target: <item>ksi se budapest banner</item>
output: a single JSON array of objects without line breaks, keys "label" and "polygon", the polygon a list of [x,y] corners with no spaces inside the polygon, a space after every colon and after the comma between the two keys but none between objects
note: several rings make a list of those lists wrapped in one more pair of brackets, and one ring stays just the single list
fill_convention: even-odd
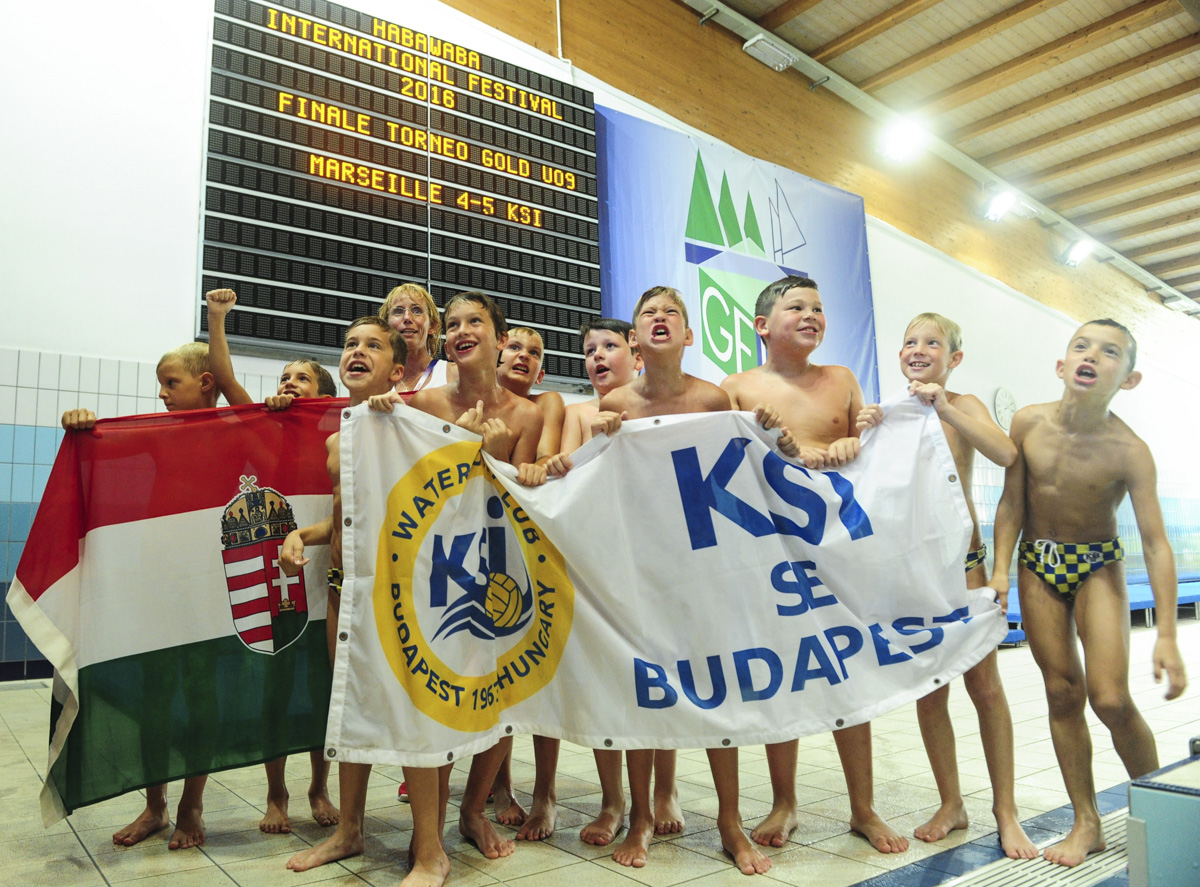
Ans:
[{"label": "ksi se budapest banner", "polygon": [[340,402],[300,402],[280,413],[253,406],[102,420],[92,432],[69,433],[62,443],[7,600],[25,631],[55,668],[48,775],[42,795],[43,817],[48,824],[79,807],[140,787],[265,760],[322,745],[330,681],[325,629],[327,549],[319,549],[301,577],[286,577],[277,565],[278,548],[289,531],[327,517],[332,507],[323,442],[338,427]]},{"label": "ksi se budapest banner", "polygon": [[512,468],[481,457],[478,437],[409,408],[386,414],[350,409],[341,426],[345,576],[327,743],[340,761],[436,766],[486,748],[504,733],[538,733],[600,748],[703,747],[765,743],[860,723],[929,692],[977,662],[1004,637],[1008,625],[987,590],[966,590],[963,563],[972,526],[937,415],[905,394],[893,403],[883,424],[865,435],[861,457],[838,471],[809,471],[780,457],[750,414],[733,412],[630,421],[612,438],[597,438],[573,455],[575,466],[566,477],[532,489],[517,485]]}]

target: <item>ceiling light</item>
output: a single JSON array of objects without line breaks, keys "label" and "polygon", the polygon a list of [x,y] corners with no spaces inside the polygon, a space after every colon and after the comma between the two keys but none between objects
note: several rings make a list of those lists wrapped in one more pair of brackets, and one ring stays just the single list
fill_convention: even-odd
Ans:
[{"label": "ceiling light", "polygon": [[799,56],[788,48],[773,41],[763,34],[758,34],[746,41],[743,46],[744,51],[756,59],[777,71],[783,71],[799,60]]},{"label": "ceiling light", "polygon": [[1017,194],[1009,189],[998,193],[989,201],[985,213],[985,218],[994,222],[998,221],[1005,215],[1017,204],[1018,200]]},{"label": "ceiling light", "polygon": [[1080,239],[1072,242],[1059,260],[1068,267],[1076,267],[1093,252],[1096,247],[1095,242],[1087,239]]},{"label": "ceiling light", "polygon": [[931,137],[929,132],[921,122],[911,116],[898,116],[892,120],[884,130],[878,151],[890,160],[903,161],[911,159],[921,152],[929,142]]}]

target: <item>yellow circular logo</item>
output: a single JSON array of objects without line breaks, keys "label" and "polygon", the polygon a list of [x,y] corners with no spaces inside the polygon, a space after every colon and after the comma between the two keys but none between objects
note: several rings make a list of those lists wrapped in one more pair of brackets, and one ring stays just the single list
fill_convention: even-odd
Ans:
[{"label": "yellow circular logo", "polygon": [[479,732],[497,725],[501,711],[532,696],[553,679],[572,628],[574,593],[562,555],[483,463],[479,443],[463,441],[442,447],[420,459],[388,493],[386,521],[380,531],[373,602],[379,639],[392,671],[418,709],[442,725],[466,732]]}]

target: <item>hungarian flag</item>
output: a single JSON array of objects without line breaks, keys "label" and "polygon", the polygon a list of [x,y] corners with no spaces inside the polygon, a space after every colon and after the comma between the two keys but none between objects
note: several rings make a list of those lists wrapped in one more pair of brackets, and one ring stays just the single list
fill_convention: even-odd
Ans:
[{"label": "hungarian flag", "polygon": [[296,402],[287,410],[272,412],[259,405],[100,420],[93,431],[67,434],[59,452],[7,599],[25,631],[55,668],[47,780],[41,798],[47,825],[78,808],[138,788],[266,760],[323,745],[330,686],[325,630],[327,549],[316,547],[302,577],[287,577],[278,566],[278,550],[289,531],[325,519],[332,510],[324,441],[338,429],[343,401],[322,400]]}]

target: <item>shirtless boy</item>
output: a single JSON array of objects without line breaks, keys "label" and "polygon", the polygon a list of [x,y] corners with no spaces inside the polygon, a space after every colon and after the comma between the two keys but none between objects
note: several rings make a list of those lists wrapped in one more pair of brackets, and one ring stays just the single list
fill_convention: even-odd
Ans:
[{"label": "shirtless boy", "polygon": [[[963,360],[961,328],[940,314],[925,313],[910,321],[900,353],[901,372],[910,381],[909,393],[937,411],[954,460],[973,525],[970,549],[965,563],[967,588],[978,589],[987,585],[986,554],[971,493],[975,450],[996,464],[1006,467],[1016,461],[1016,446],[991,417],[983,403],[974,395],[953,393],[946,388],[950,374]],[[1014,748],[1012,720],[999,673],[996,650],[964,674],[964,683],[977,711],[982,742],[993,790],[993,809],[1003,850],[1011,858],[1035,858],[1038,852],[1019,824],[1014,795]],[[948,709],[949,687],[947,683],[917,702],[918,721],[942,802],[930,820],[915,829],[914,836],[928,843],[942,840],[953,830],[967,828],[968,819],[959,783],[954,732]],[[860,430],[879,424],[884,415],[879,405],[871,404],[860,413],[857,424]]]},{"label": "shirtless boy", "polygon": [[[236,377],[225,329],[226,319],[238,300],[233,289],[223,288],[207,292],[205,296],[208,316],[210,366],[217,386],[230,405],[250,404],[255,402]],[[314,358],[298,358],[283,367],[276,395],[265,398],[269,409],[284,409],[297,397],[315,398],[336,396],[336,388],[330,374]],[[289,797],[286,782],[287,755],[264,763],[267,780],[266,811],[258,826],[263,833],[290,834]],[[308,794],[311,813],[316,823],[326,827],[337,824],[340,814],[328,796],[328,774],[330,766],[320,747],[309,751],[311,776]]]},{"label": "shirtless boy", "polygon": [[[1178,697],[1186,687],[1185,669],[1176,641],[1176,571],[1157,496],[1155,463],[1149,449],[1108,407],[1118,391],[1135,388],[1142,376],[1135,370],[1136,342],[1124,326],[1108,318],[1083,324],[1071,338],[1065,358],[1057,362],[1057,373],[1064,383],[1063,397],[1056,402],[1025,407],[1015,414],[1010,432],[1019,454],[1008,469],[995,523],[996,560],[991,585],[1006,608],[1011,557],[1020,535],[1018,587],[1026,635],[1045,682],[1053,744],[1074,811],[1074,825],[1065,840],[1043,850],[1044,859],[1072,867],[1106,846],[1097,809],[1092,768],[1092,746],[1084,708],[1087,700],[1108,731],[1130,777],[1139,777],[1160,767],[1154,737],[1135,705],[1129,691],[1129,609],[1116,512],[1127,492],[1133,504],[1158,619],[1152,662],[1156,681],[1168,676],[1167,700]],[[1084,647],[1083,663],[1078,656],[1076,638]]]},{"label": "shirtless boy", "polygon": [[[498,356],[508,336],[504,316],[493,299],[481,292],[466,292],[454,296],[444,305],[445,353],[457,367],[457,379],[442,387],[422,389],[413,395],[408,405],[482,435],[484,451],[494,458],[517,466],[519,482],[532,486],[546,481],[546,469],[536,464],[537,448],[542,432],[542,412],[530,400],[517,396],[497,383]],[[412,854],[415,858],[414,875],[420,866],[433,873],[444,862],[443,880],[450,867],[442,846],[441,836],[449,790],[450,765],[438,769],[404,768],[413,809],[414,831]],[[501,838],[486,815],[487,795],[512,744],[508,736],[491,749],[474,757],[460,806],[459,833],[476,844],[485,857],[493,859],[512,854],[515,842]],[[403,400],[395,391],[371,399],[371,408],[388,411]]]},{"label": "shirtless boy", "polygon": [[[208,345],[193,341],[163,355],[156,368],[160,389],[158,394],[168,412],[213,408],[217,405],[220,393],[211,372]],[[208,775],[199,775],[186,778],[176,817],[176,826],[168,842],[169,849],[186,849],[204,844],[206,836],[203,815],[203,793]],[[133,846],[171,824],[167,811],[166,784],[146,787],[146,808],[133,822],[113,834],[113,845]],[[97,416],[90,410],[81,408],[65,412],[61,420],[64,429],[81,431],[94,427]],[[174,675],[161,675],[146,675],[147,683],[156,680],[175,680]],[[143,749],[144,757],[154,756],[156,749]],[[147,712],[145,717],[154,717],[157,713]]]},{"label": "shirtless boy", "polygon": [[[355,320],[347,331],[339,367],[340,380],[349,393],[351,407],[363,403],[371,396],[393,390],[404,368],[406,348],[403,338],[378,317],[370,316]],[[327,466],[333,489],[333,512],[330,518],[312,526],[292,531],[281,546],[279,557],[281,567],[290,575],[297,573],[310,560],[304,556],[305,545],[330,544],[329,589],[326,624],[328,645],[331,662],[336,648],[342,578],[342,527],[340,473],[339,431],[327,439]],[[341,814],[335,833],[318,845],[293,855],[286,864],[290,870],[302,871],[362,852],[366,794],[371,765],[342,762],[338,770]]]},{"label": "shirtless boy", "polygon": [[[633,325],[617,318],[600,318],[586,321],[580,330],[586,368],[597,398],[567,406],[560,451],[546,463],[549,474],[561,477],[573,467],[570,455],[592,438],[592,421],[598,413],[601,399],[610,392],[635,380],[642,366],[640,355],[629,343]],[[613,749],[593,749],[602,794],[600,814],[580,830],[581,841],[597,846],[608,846],[624,827],[626,802],[622,774],[623,752]],[[676,751],[655,749],[654,813],[656,834],[675,834],[683,831],[684,821],[674,780]]]},{"label": "shirtless boy", "polygon": [[[634,307],[634,327],[629,343],[639,349],[646,372],[629,384],[602,397],[592,433],[616,434],[623,419],[690,413],[724,411],[731,409],[729,396],[716,386],[681,371],[683,349],[693,342],[682,297],[670,287],[656,286],[645,292]],[[724,848],[744,874],[764,873],[772,863],[746,836],[738,808],[739,798],[737,748],[707,749],[718,800],[718,827]],[[629,827],[625,840],[615,848],[613,859],[625,866],[642,867],[646,862],[649,844],[656,830],[650,795],[651,774],[656,760],[655,750],[643,749],[626,751],[631,800]],[[757,419],[768,429],[778,423],[770,407],[755,408]],[[785,434],[780,443],[782,449],[790,443]]]},{"label": "shirtless boy", "polygon": [[[764,365],[730,376],[722,384],[735,408],[746,409],[755,404],[771,403],[799,446],[799,456],[809,468],[818,470],[843,466],[858,456],[860,449],[856,421],[864,403],[861,389],[851,370],[842,366],[822,366],[810,362],[811,353],[821,344],[827,325],[816,283],[809,278],[793,276],[776,281],[763,290],[756,303],[755,330],[768,349]],[[874,811],[870,724],[866,723],[833,732],[846,780],[851,808],[850,826],[882,853],[904,852],[909,843]],[[753,840],[765,846],[782,847],[799,822],[795,788],[798,744],[795,740],[765,746],[773,793],[772,812],[752,831]]]}]

